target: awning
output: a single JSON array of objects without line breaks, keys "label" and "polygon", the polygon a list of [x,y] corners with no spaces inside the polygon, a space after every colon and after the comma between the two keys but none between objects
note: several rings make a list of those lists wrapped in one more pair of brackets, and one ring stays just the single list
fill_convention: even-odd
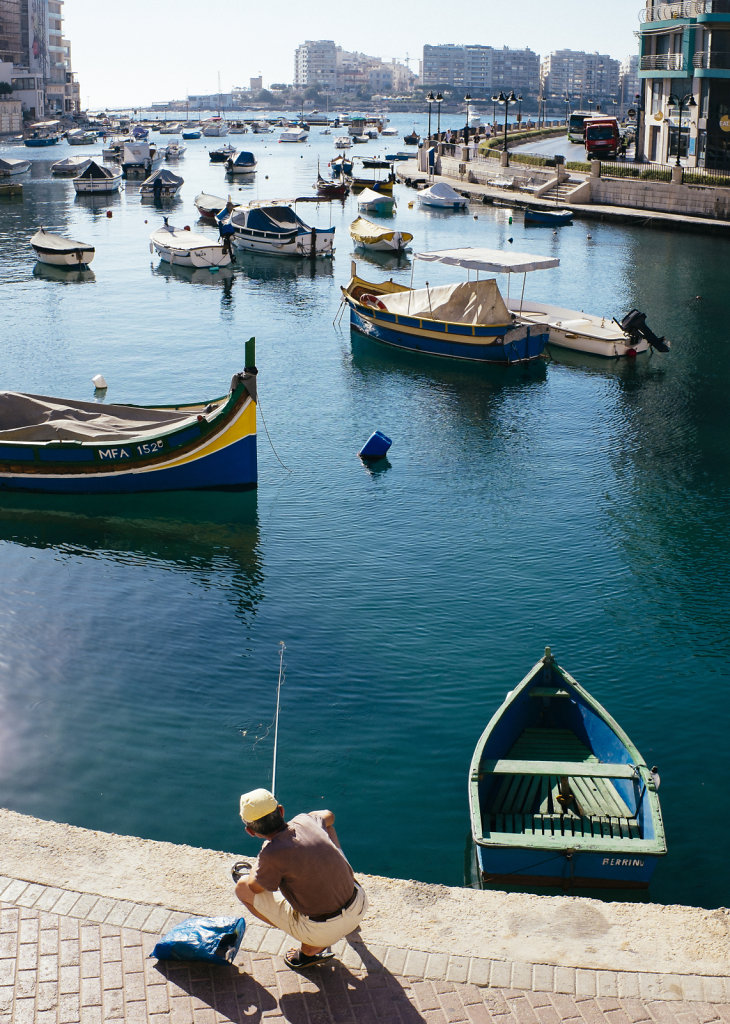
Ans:
[{"label": "awning", "polygon": [[438,262],[468,269],[493,273],[526,273],[530,271],[557,267],[560,262],[558,258],[539,256],[524,253],[473,247],[434,251],[423,253],[414,253],[414,258],[429,262]]}]

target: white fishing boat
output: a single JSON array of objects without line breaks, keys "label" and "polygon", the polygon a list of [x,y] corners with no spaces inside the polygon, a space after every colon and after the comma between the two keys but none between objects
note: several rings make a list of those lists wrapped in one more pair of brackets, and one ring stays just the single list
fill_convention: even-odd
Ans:
[{"label": "white fishing boat", "polygon": [[142,198],[170,198],[176,196],[184,183],[184,179],[167,168],[159,168],[140,184],[140,194]]},{"label": "white fishing boat", "polygon": [[124,144],[122,158],[122,173],[125,178],[147,178],[160,167],[164,156],[159,148],[144,141]]},{"label": "white fishing boat", "polygon": [[513,301],[507,304],[511,312],[532,323],[546,325],[549,331],[549,346],[608,358],[633,357],[652,348],[662,352],[669,351],[670,343],[663,337],[658,337],[647,327],[645,315],[635,308],[620,321],[593,314],[529,300],[518,302]]},{"label": "white fishing boat", "polygon": [[168,219],[165,216],[163,226],[150,234],[150,251],[158,254],[162,260],[175,265],[196,268],[224,267],[231,263],[231,251],[229,244],[213,241],[204,235],[195,233],[185,229],[176,228],[168,223]]},{"label": "white fishing boat", "polygon": [[352,141],[350,136],[340,136],[335,139],[335,149],[348,149],[352,147]]},{"label": "white fishing boat", "polygon": [[249,151],[241,151],[234,157],[229,157],[225,163],[227,174],[233,176],[243,175],[244,176],[254,174],[258,165],[254,154]]},{"label": "white fishing boat", "polygon": [[382,215],[392,215],[395,207],[395,200],[392,195],[385,193],[381,193],[366,187],[360,191],[357,197],[358,209]]},{"label": "white fishing boat", "polygon": [[206,137],[225,137],[228,133],[228,124],[220,117],[214,117],[201,124],[202,134]]},{"label": "white fishing boat", "polygon": [[76,156],[69,156],[51,164],[51,174],[55,176],[78,176],[81,172],[87,168],[92,161],[92,157]]},{"label": "white fishing boat", "polygon": [[180,122],[170,122],[162,125],[159,129],[159,133],[165,135],[176,135],[180,134],[183,128],[183,124]]},{"label": "white fishing boat", "polygon": [[122,183],[122,172],[118,165],[112,167],[100,164],[92,159],[88,165],[73,181],[74,188],[77,194],[111,194],[120,190]]},{"label": "white fishing boat", "polygon": [[31,165],[31,161],[6,157],[0,159],[0,177],[6,177],[24,173],[29,170]]},{"label": "white fishing boat", "polygon": [[278,142],[283,143],[305,143],[308,138],[308,133],[305,129],[296,127],[289,127],[280,134]]},{"label": "white fishing boat", "polygon": [[400,253],[408,250],[413,237],[410,233],[396,230],[378,225],[362,217],[359,217],[350,224],[350,234],[356,246],[368,251]]},{"label": "white fishing boat", "polygon": [[323,229],[309,226],[299,217],[290,201],[264,201],[251,202],[222,212],[216,219],[222,236],[230,236],[235,246],[248,251],[273,255],[303,257],[331,257],[334,252],[334,227]]},{"label": "white fishing boat", "polygon": [[187,148],[185,144],[176,138],[171,140],[164,148],[164,158],[169,161],[179,159],[183,157]]},{"label": "white fishing boat", "polygon": [[30,244],[34,251],[38,260],[54,266],[79,268],[87,267],[93,261],[95,254],[95,247],[90,245],[49,232],[40,227],[30,239]]},{"label": "white fishing boat", "polygon": [[216,223],[216,217],[230,205],[231,210],[233,207],[233,202],[229,199],[205,193],[200,193],[194,198],[194,203],[201,218]]},{"label": "white fishing boat", "polygon": [[109,138],[105,146],[102,147],[102,157],[104,161],[117,161],[121,163],[125,144],[129,143],[134,141],[130,135],[114,135]]},{"label": "white fishing boat", "polygon": [[417,197],[421,205],[439,208],[455,210],[466,209],[469,201],[461,195],[445,182],[436,182],[435,184],[418,193]]}]

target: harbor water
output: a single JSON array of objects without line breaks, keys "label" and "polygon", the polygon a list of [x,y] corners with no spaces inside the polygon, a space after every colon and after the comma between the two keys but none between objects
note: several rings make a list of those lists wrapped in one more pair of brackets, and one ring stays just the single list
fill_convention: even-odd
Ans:
[{"label": "harbor water", "polygon": [[[213,272],[171,268],[149,253],[149,235],[163,220],[217,237],[216,229],[198,222],[193,200],[199,191],[245,199],[312,197],[318,167],[326,175],[336,138],[314,127],[307,145],[279,145],[276,135],[231,135],[227,141],[255,153],[259,167],[252,181],[228,183],[207,154],[224,140],[196,139],[174,169],[186,179],[179,198],[160,207],[140,200],[138,182],[114,197],[76,198],[71,180],[50,175],[52,161],[88,151],[62,143],[43,152],[3,143],[0,155],[32,159],[22,201],[0,198],[0,284],[3,314],[1,389],[93,400],[93,375],[106,377],[108,402],[171,403],[219,396],[243,365],[245,340],[255,335],[259,377],[259,487],[255,493],[192,493],[87,500],[0,495],[0,804],[22,812],[97,829],[250,854],[257,850],[237,818],[240,792],[271,783],[280,642],[285,643],[276,788],[287,813],[326,806],[336,811],[339,836],[357,871],[463,885],[468,842],[467,771],[476,740],[505,695],[551,645],[556,657],[623,725],[649,765],[658,765],[669,852],[653,877],[651,900],[713,907],[730,903],[725,860],[730,828],[726,814],[729,518],[727,242],[721,238],[579,220],[559,230],[524,225],[520,211],[479,205],[462,214],[421,209],[406,185],[395,186],[397,227],[413,233],[415,251],[479,245],[559,257],[560,267],[528,275],[526,296],[619,319],[636,306],[672,351],[618,362],[561,353],[531,365],[489,368],[400,353],[351,334],[339,300],[354,256],[347,226],[357,215],[356,200],[299,206],[308,224],[336,227],[334,259],[316,262],[241,254],[234,268]],[[58,271],[36,264],[28,239],[40,226],[97,246],[91,271]],[[362,277],[434,284],[455,280],[459,271],[403,258],[357,258]],[[357,157],[401,151],[414,118],[398,114],[399,135],[349,150]],[[367,466],[356,454],[375,429],[393,440],[386,459]]]}]

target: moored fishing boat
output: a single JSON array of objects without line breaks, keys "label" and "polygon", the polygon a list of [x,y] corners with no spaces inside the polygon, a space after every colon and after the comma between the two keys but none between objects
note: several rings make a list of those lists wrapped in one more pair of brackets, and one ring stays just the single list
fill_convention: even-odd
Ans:
[{"label": "moored fishing boat", "polygon": [[195,233],[188,230],[176,228],[168,223],[168,217],[163,217],[164,225],[150,234],[150,251],[156,252],[162,259],[171,264],[200,268],[222,267],[231,264],[230,245],[211,239],[204,235]]},{"label": "moored fishing boat", "polygon": [[164,147],[162,149],[165,159],[169,161],[180,159],[184,156],[187,148],[178,138],[169,140],[171,141]]},{"label": "moored fishing boat", "polygon": [[256,376],[253,339],[246,345],[246,369],[233,377],[229,393],[221,398],[190,404],[150,407],[65,400],[7,392],[0,393],[0,489],[55,493],[128,493],[196,489],[245,489],[257,486],[256,431]]},{"label": "moored fishing boat", "polygon": [[[463,283],[429,286],[418,289],[398,284],[391,280],[377,284],[360,278],[353,261],[350,283],[342,288],[343,300],[350,309],[351,328],[369,338],[398,348],[434,355],[487,363],[511,364],[532,360],[541,357],[548,340],[548,328],[541,323],[534,324],[508,310],[495,279],[469,280]],[[415,254],[415,259],[460,267],[468,271],[522,274],[559,265],[558,259],[519,253],[504,254],[491,250],[464,248]]]},{"label": "moored fishing boat", "polygon": [[99,164],[92,160],[88,165],[73,181],[74,188],[77,194],[111,194],[120,190],[122,183],[122,172],[118,165],[114,168]]},{"label": "moored fishing boat", "polygon": [[53,163],[50,168],[52,176],[77,176],[87,168],[91,162],[91,158],[82,156],[69,156]]},{"label": "moored fishing boat", "polygon": [[29,170],[31,165],[30,161],[19,159],[5,157],[7,158],[0,158],[0,177],[8,177],[24,173]]},{"label": "moored fishing boat", "polygon": [[140,194],[141,198],[153,199],[170,198],[176,196],[184,183],[184,179],[167,168],[162,167],[157,170],[140,184]]},{"label": "moored fishing boat", "polygon": [[241,151],[234,157],[229,157],[225,163],[227,174],[232,176],[245,175],[252,175],[257,170],[257,161],[253,153],[249,151]]},{"label": "moored fishing boat", "polygon": [[386,216],[393,214],[395,204],[395,200],[392,195],[380,193],[369,188],[360,189],[357,199],[358,209]]},{"label": "moored fishing boat", "polygon": [[216,219],[222,236],[230,235],[236,247],[249,251],[281,256],[318,257],[331,257],[334,252],[334,227],[322,229],[309,226],[299,217],[289,200],[261,200],[224,210]]},{"label": "moored fishing boat", "polygon": [[226,143],[219,147],[209,151],[209,159],[211,163],[224,163],[236,153],[236,147],[230,144]]},{"label": "moored fishing boat", "polygon": [[548,328],[550,348],[556,347],[608,358],[632,357],[652,349],[661,352],[669,352],[670,342],[663,337],[657,337],[646,323],[646,315],[635,309],[631,311],[620,321],[582,311],[574,310],[528,300],[510,306],[515,313],[535,323],[542,323]]},{"label": "moored fishing boat", "polygon": [[305,128],[289,127],[280,134],[278,142],[283,143],[306,143],[308,139],[308,132]]},{"label": "moored fishing boat", "polygon": [[666,841],[657,791],[658,778],[655,767],[650,770],[626,733],[601,705],[556,662],[547,647],[545,655],[510,693],[491,719],[478,742],[470,765],[469,796],[472,835],[481,884],[497,883],[631,888],[647,886],[659,857],[666,853]]},{"label": "moored fishing boat", "polygon": [[359,217],[350,224],[350,235],[357,246],[369,251],[398,253],[407,251],[414,235],[407,232],[402,232],[375,224],[362,217]]},{"label": "moored fishing boat", "polygon": [[465,210],[468,206],[468,199],[461,195],[445,182],[441,181],[419,192],[417,197],[421,206],[426,206],[454,210]]},{"label": "moored fishing boat", "polygon": [[49,121],[45,122],[38,122],[30,126],[31,134],[23,140],[25,146],[38,148],[57,144],[61,137],[60,126],[60,122],[56,121]]},{"label": "moored fishing boat", "polygon": [[57,234],[45,231],[41,226],[30,239],[30,244],[34,251],[38,260],[44,263],[62,267],[85,268],[93,261],[95,254],[95,246],[66,238]]},{"label": "moored fishing boat", "polygon": [[129,179],[138,178],[147,178],[162,165],[163,153],[159,148],[144,141],[124,143],[122,157],[122,173],[124,177]]},{"label": "moored fishing boat", "polygon": [[201,218],[215,223],[217,215],[224,211],[228,205],[233,208],[232,200],[204,193],[200,193],[194,198],[194,203]]},{"label": "moored fishing boat", "polygon": [[569,209],[554,209],[546,207],[526,207],[524,213],[524,218],[525,224],[534,224],[550,226],[572,225],[573,211]]}]

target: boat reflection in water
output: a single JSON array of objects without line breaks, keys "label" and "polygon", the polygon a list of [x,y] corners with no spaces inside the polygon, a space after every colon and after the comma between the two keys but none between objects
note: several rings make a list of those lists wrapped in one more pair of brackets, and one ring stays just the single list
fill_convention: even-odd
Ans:
[{"label": "boat reflection in water", "polygon": [[258,254],[236,249],[235,260],[237,269],[251,280],[264,282],[271,281],[284,281],[305,278],[313,279],[318,278],[333,277],[333,261],[290,256],[285,259],[272,258],[265,254]]},{"label": "boat reflection in water", "polygon": [[87,267],[78,269],[72,268],[66,269],[62,267],[44,263],[36,262],[33,268],[33,276],[44,280],[69,284],[87,283],[96,281],[96,277],[94,271]]}]

